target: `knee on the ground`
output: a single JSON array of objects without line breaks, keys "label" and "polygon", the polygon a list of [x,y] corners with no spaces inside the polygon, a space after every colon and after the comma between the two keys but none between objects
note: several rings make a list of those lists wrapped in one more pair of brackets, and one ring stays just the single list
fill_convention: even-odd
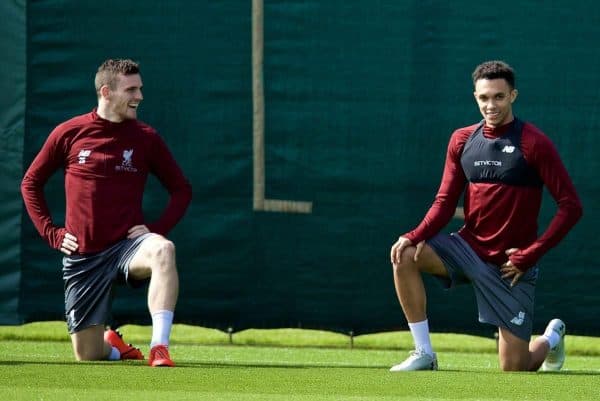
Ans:
[{"label": "knee on the ground", "polygon": [[76,360],[80,362],[87,361],[95,361],[102,360],[106,359],[104,353],[103,355],[103,350],[92,350],[89,348],[83,348],[74,351]]},{"label": "knee on the ground", "polygon": [[501,370],[506,372],[513,371],[528,371],[528,359],[516,356],[514,357],[505,358],[500,361],[500,366]]}]

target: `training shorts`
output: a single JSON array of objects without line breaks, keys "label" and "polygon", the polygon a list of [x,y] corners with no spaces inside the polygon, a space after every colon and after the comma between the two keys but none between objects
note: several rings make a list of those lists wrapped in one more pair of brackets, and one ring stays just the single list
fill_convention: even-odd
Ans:
[{"label": "training shorts", "polygon": [[513,287],[509,286],[513,278],[501,278],[500,266],[483,261],[461,237],[458,233],[439,234],[426,241],[441,259],[450,277],[438,277],[447,289],[462,284],[471,283],[474,289],[478,307],[479,321],[507,329],[516,336],[529,342],[532,331],[535,286],[537,281],[538,271],[537,267],[532,267],[524,273]]},{"label": "training shorts", "polygon": [[147,233],[132,239],[126,239],[121,241],[101,252],[88,255],[72,255],[63,257],[63,277],[65,293],[65,312],[68,329],[70,334],[77,332],[94,325],[104,325],[109,316],[112,297],[112,283],[127,284],[133,287],[140,287],[148,280],[136,280],[129,277],[129,265],[131,260],[143,241],[153,234]]}]

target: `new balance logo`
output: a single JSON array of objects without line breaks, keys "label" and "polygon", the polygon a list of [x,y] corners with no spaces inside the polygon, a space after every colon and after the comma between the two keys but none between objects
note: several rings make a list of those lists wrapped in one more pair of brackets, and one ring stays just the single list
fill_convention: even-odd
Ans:
[{"label": "new balance logo", "polygon": [[513,153],[515,149],[515,146],[512,146],[506,145],[502,150],[503,153]]},{"label": "new balance logo", "polygon": [[76,321],[75,313],[75,309],[73,309],[68,313],[67,318],[67,323],[72,326]]},{"label": "new balance logo", "polygon": [[525,313],[521,311],[518,314],[518,316],[515,316],[511,321],[511,323],[516,324],[514,325],[520,326],[523,324],[525,317]]},{"label": "new balance logo", "polygon": [[85,150],[81,150],[78,155],[78,160],[79,164],[85,164],[87,157],[89,157],[91,153],[91,150],[87,150],[83,149]]}]

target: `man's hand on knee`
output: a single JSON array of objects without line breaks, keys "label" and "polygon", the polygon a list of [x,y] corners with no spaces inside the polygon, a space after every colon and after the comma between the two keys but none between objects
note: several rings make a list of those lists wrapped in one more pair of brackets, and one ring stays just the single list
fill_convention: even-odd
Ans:
[{"label": "man's hand on knee", "polygon": [[132,239],[144,234],[149,233],[150,231],[146,225],[138,225],[131,227],[128,231],[128,233],[127,238]]},{"label": "man's hand on knee", "polygon": [[[394,265],[400,264],[402,259],[402,255],[405,249],[413,245],[412,241],[407,238],[400,236],[394,245],[392,246],[390,254],[391,262]],[[420,241],[416,246],[416,250],[413,257],[413,261],[417,262],[420,255],[424,246],[424,241]]]}]

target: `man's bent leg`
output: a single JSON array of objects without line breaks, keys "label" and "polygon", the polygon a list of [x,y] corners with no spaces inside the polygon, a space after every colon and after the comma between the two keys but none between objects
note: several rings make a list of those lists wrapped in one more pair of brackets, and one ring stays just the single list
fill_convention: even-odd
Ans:
[{"label": "man's bent leg", "polygon": [[94,325],[77,332],[71,334],[72,345],[76,359],[80,361],[103,360],[108,359],[108,357],[111,352],[111,348],[109,344],[105,343],[104,338],[104,327],[101,325]]},{"label": "man's bent leg", "polygon": [[426,310],[426,294],[422,278],[421,271],[436,275],[447,276],[447,272],[441,260],[429,245],[425,244],[417,261],[414,261],[415,247],[410,247],[404,250],[400,264],[393,264],[395,288],[398,298],[408,322],[415,346],[415,351],[411,352],[410,357],[400,364],[393,366],[389,371],[437,370],[437,358],[431,345]]},{"label": "man's bent leg", "polygon": [[536,371],[540,367],[546,356],[549,350],[548,341],[540,337],[530,343],[514,335],[506,328],[499,327],[499,359],[501,369],[505,371]]},{"label": "man's bent leg", "polygon": [[404,250],[402,257],[401,264],[393,264],[394,280],[396,292],[404,313],[409,323],[419,322],[426,319],[426,295],[421,272],[425,272],[433,275],[444,276],[449,276],[441,260],[429,245],[424,244],[422,251],[417,261],[414,261],[415,247],[410,247]]},{"label": "man's bent leg", "polygon": [[152,235],[143,241],[139,248],[132,258],[129,264],[129,275],[135,279],[144,279],[150,277],[150,281],[148,293],[148,307],[152,317],[153,327],[149,365],[154,366],[174,366],[168,353],[169,340],[173,319],[173,315],[178,296],[179,282],[176,266],[175,247],[173,243],[160,235]]},{"label": "man's bent leg", "polygon": [[139,280],[150,278],[150,283],[148,291],[148,307],[151,313],[158,311],[165,310],[174,311],[178,295],[179,283],[175,259],[175,247],[173,243],[160,235],[152,235],[143,241],[139,248],[133,256],[129,264],[129,276],[134,279]]}]

